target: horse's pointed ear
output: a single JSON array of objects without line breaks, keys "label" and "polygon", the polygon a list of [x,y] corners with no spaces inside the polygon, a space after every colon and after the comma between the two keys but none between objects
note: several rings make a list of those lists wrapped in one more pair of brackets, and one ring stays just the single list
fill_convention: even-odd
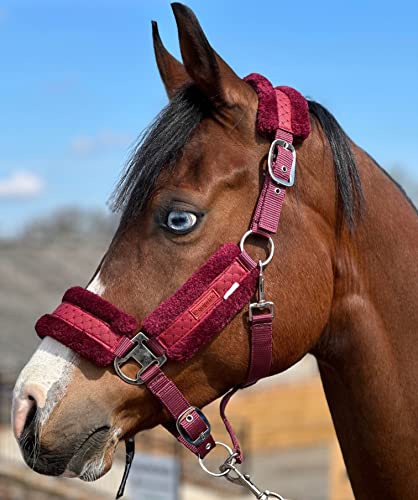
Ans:
[{"label": "horse's pointed ear", "polygon": [[185,69],[182,63],[181,63],[167,51],[163,44],[159,33],[158,26],[156,21],[152,21],[152,30],[154,50],[157,64],[159,71],[162,80],[169,98],[172,98],[176,91],[190,80],[190,78]]},{"label": "horse's pointed ear", "polygon": [[256,100],[255,92],[244,82],[214,50],[209,43],[193,11],[181,3],[171,3],[178,29],[181,52],[185,68],[193,81],[213,104],[218,107],[224,106],[228,107],[242,104],[246,105],[250,99]]}]

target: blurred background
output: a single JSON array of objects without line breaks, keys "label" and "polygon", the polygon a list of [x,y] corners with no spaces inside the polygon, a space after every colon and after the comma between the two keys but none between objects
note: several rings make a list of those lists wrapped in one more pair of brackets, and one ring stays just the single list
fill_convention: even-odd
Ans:
[{"label": "blurred background", "polygon": [[[0,1],[0,354],[0,499],[113,498],[124,464],[120,460],[107,476],[95,483],[40,477],[24,466],[10,431],[10,397],[15,378],[39,343],[32,327],[36,318],[56,305],[66,287],[87,283],[108,244],[118,219],[107,210],[107,200],[140,132],[167,101],[154,61],[150,21],[157,20],[166,47],[179,58],[176,28],[168,0],[74,1]],[[238,0],[189,1],[213,46],[241,77],[254,71],[264,74],[276,85],[287,84],[327,106],[353,140],[368,151],[404,188],[416,205],[418,198],[418,46],[416,2],[357,1],[345,2],[300,0],[296,3]],[[313,359],[308,357],[289,371],[239,395],[231,406],[230,415],[237,427],[247,454],[246,468],[263,488],[276,489],[294,500],[348,500],[352,496]],[[148,500],[234,498],[239,492],[220,481],[204,477],[195,461],[185,454],[159,429],[138,437],[139,455],[128,493],[130,497]],[[218,420],[216,406],[207,411],[213,422]],[[150,490],[148,484],[160,484],[160,488]],[[215,428],[214,434],[222,438],[222,430]]]}]

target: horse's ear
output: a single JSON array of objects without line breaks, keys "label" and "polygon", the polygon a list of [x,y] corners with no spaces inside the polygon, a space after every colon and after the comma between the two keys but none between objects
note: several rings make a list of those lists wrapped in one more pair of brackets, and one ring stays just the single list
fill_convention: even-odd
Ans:
[{"label": "horse's ear", "polygon": [[242,104],[247,106],[249,99],[256,99],[255,92],[242,80],[236,74],[211,47],[193,11],[181,3],[171,3],[178,29],[181,52],[185,68],[193,81],[204,93],[209,100],[217,107],[229,107]]},{"label": "horse's ear", "polygon": [[178,89],[191,80],[182,63],[181,63],[167,51],[163,44],[159,33],[158,26],[156,21],[152,21],[152,29],[153,41],[155,56],[160,75],[166,90],[168,97],[171,99]]}]

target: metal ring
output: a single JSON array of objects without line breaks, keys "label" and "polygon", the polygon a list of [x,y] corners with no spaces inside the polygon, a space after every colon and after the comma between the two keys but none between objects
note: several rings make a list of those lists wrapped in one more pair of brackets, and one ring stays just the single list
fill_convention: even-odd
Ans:
[{"label": "metal ring", "polygon": [[[274,240],[270,237],[268,237],[268,240],[270,253],[266,260],[264,261],[260,261],[261,263],[261,268],[263,268],[267,266],[271,261],[273,257],[275,249]],[[240,249],[243,253],[246,239],[252,234],[256,235],[258,234],[254,231],[250,229],[242,236],[240,243]]]},{"label": "metal ring", "polygon": [[[202,457],[198,456],[199,463],[200,465],[203,470],[210,475],[216,477],[222,477],[228,474],[229,470],[227,468],[225,471],[217,473],[215,472],[210,471],[205,465]],[[227,445],[221,442],[215,441],[215,444],[220,446],[224,448],[229,453],[229,457],[226,459],[234,455],[234,453],[232,449]]]}]

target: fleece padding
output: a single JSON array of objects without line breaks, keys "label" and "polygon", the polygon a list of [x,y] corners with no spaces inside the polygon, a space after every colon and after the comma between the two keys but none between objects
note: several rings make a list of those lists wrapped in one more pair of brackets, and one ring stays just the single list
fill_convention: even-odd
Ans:
[{"label": "fleece padding", "polygon": [[134,317],[122,311],[109,302],[97,295],[80,287],[73,287],[66,291],[63,298],[63,302],[53,313],[42,316],[35,325],[35,330],[41,338],[48,336],[52,337],[94,363],[99,366],[107,366],[113,361],[115,354],[122,345],[128,343],[127,338],[132,338],[138,331],[138,323]]},{"label": "fleece padding", "polygon": [[[256,121],[257,131],[266,138],[273,139],[276,131],[279,127],[279,117],[276,96],[276,92],[269,80],[260,74],[253,73],[243,78],[256,92],[258,96],[258,109]],[[305,98],[295,89],[285,86],[280,86],[276,88],[285,93],[290,100],[291,104],[291,120],[292,132],[296,141],[302,141],[307,138],[310,132],[310,122],[308,104]]]},{"label": "fleece padding", "polygon": [[[199,348],[222,330],[225,326],[245,305],[254,293],[258,275],[257,264],[245,255],[235,243],[227,243],[220,248],[206,263],[187,280],[185,284],[143,320],[142,330],[164,347],[167,357],[180,361],[188,360]],[[35,328],[40,337],[51,336],[99,366],[107,366],[112,362],[122,346],[138,332],[138,324],[136,319],[95,294],[80,287],[69,288],[64,295],[62,304],[51,314],[44,315],[37,322]],[[175,342],[164,344],[164,333],[168,332],[171,325],[190,308],[199,319],[185,335],[179,335]],[[208,307],[200,302],[212,288],[216,295],[216,305]],[[225,299],[224,294],[233,285],[239,285]]]},{"label": "fleece padding", "polygon": [[90,337],[85,331],[79,329],[62,319],[51,314],[45,314],[36,323],[35,328],[38,334],[42,338],[48,335],[70,348],[81,356],[91,361],[98,366],[106,366],[112,363],[115,356],[113,350],[99,342],[97,338]]},{"label": "fleece padding", "polygon": [[142,327],[150,336],[157,336],[169,327],[172,322],[201,296],[216,277],[229,266],[240,253],[238,245],[234,243],[227,243],[208,259],[208,261],[193,274],[176,292],[163,302],[150,314],[142,321]]},{"label": "fleece padding", "polygon": [[138,330],[138,322],[134,317],[122,311],[109,302],[102,298],[98,295],[79,286],[70,288],[66,291],[63,297],[63,302],[69,302],[81,308],[106,322],[114,332],[122,335],[126,335],[131,338]]},{"label": "fleece padding", "polygon": [[171,359],[181,362],[189,359],[203,346],[209,343],[211,339],[221,332],[224,328],[246,304],[248,304],[255,291],[258,279],[259,270],[256,267],[247,274],[245,279],[241,282],[239,287],[227,300],[223,300],[193,331],[192,333],[183,337],[166,350],[167,356]]},{"label": "fleece padding", "polygon": [[[256,263],[244,258],[238,246],[232,242],[223,246],[172,295],[148,316],[144,320],[142,324],[143,331],[150,337],[158,338],[158,342],[162,345],[167,356],[171,359],[179,361],[185,361],[191,358],[203,345],[208,343],[211,338],[218,334],[249,301],[255,291],[259,272]],[[234,285],[234,290],[226,299],[223,295]]]}]

